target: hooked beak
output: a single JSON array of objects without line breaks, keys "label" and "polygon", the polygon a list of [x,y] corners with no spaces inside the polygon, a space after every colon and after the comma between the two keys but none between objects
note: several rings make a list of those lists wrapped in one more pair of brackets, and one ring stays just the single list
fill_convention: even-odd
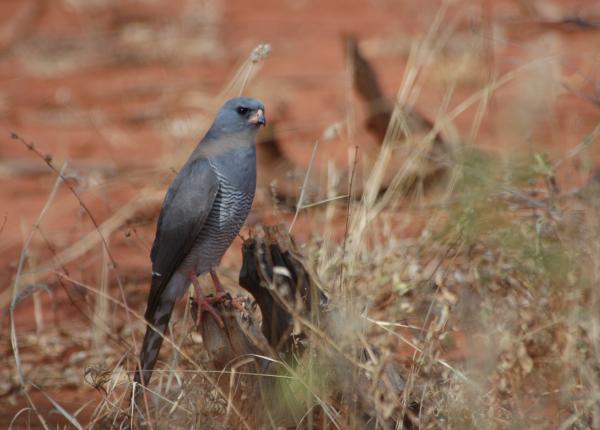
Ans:
[{"label": "hooked beak", "polygon": [[254,124],[259,126],[262,125],[266,125],[266,118],[265,118],[263,109],[259,109],[248,119],[249,123]]}]

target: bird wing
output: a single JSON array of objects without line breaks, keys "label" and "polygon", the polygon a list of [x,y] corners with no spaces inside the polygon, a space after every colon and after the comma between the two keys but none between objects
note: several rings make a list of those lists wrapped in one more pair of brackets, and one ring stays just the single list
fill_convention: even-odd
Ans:
[{"label": "bird wing", "polygon": [[206,158],[198,158],[185,164],[169,188],[162,206],[158,221],[155,239],[151,250],[152,270],[152,280],[146,313],[146,318],[151,315],[158,304],[163,292],[172,276],[192,248],[212,208],[219,187],[217,175]]}]

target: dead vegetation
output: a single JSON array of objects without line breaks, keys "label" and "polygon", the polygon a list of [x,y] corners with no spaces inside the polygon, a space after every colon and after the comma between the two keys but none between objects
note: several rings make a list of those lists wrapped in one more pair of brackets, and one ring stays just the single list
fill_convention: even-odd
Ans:
[{"label": "dead vegetation", "polygon": [[[155,176],[168,177],[181,155],[176,150],[147,165],[132,158],[118,163],[63,162],[64,154],[46,155],[49,142],[31,140],[17,128],[10,144],[35,153],[35,160],[2,163],[0,174],[13,180],[51,178],[32,227],[26,224],[18,258],[8,270],[11,285],[0,292],[3,313],[0,349],[7,365],[0,367],[0,410],[13,412],[0,418],[7,428],[111,428],[145,426],[149,428],[468,429],[591,429],[600,427],[598,280],[599,272],[598,178],[592,174],[600,129],[596,116],[579,136],[551,110],[560,105],[558,88],[571,88],[582,100],[595,100],[594,75],[563,78],[559,61],[541,54],[539,40],[523,46],[525,61],[507,68],[494,56],[492,14],[485,2],[475,27],[465,31],[466,17],[444,3],[431,19],[426,32],[408,43],[348,36],[338,49],[346,64],[346,112],[314,132],[311,158],[303,166],[284,147],[291,132],[303,131],[297,123],[290,125],[286,103],[277,104],[274,124],[261,139],[260,188],[250,236],[232,250],[243,258],[226,263],[227,286],[244,305],[244,312],[223,301],[219,309],[226,324],[224,331],[205,318],[199,332],[193,325],[195,309],[183,303],[168,334],[154,379],[139,410],[131,407],[132,377],[140,334],[147,279],[145,265],[127,264],[132,255],[146,255],[154,219],[165,189]],[[146,13],[77,0],[70,7],[97,15],[103,25],[81,38],[36,38],[32,28],[44,13],[44,2],[27,4],[19,15],[25,27],[0,35],[0,56],[19,55],[33,75],[57,75],[97,67],[122,67],[220,57],[224,48],[218,35],[222,20],[220,2],[189,3],[178,18],[157,20],[151,6]],[[132,97],[136,102],[100,120],[103,136],[113,147],[123,141],[120,127],[164,127],[172,140],[196,137],[213,104],[203,87],[192,81],[165,84],[166,89],[141,84],[122,95],[118,89],[99,97],[113,105]],[[595,33],[596,21],[583,15],[555,14],[518,1],[525,18],[497,20],[509,31],[534,21],[536,33]],[[215,100],[250,89],[269,49],[264,44],[250,54]],[[406,68],[396,95],[386,93],[377,56],[406,44]],[[90,114],[82,110],[68,117],[63,110],[72,93],[55,94],[50,116],[38,112],[9,125],[34,121],[39,124],[75,124]],[[429,84],[446,91],[427,115],[419,113],[416,103]],[[345,163],[317,160],[330,142],[343,147]],[[137,191],[114,203],[110,192],[120,180]],[[70,225],[54,230],[48,220],[57,206]],[[193,126],[182,125],[182,115],[189,109],[203,112]],[[549,152],[540,144],[560,139],[565,141]],[[592,177],[584,187],[572,177]],[[110,210],[89,195],[98,193]],[[366,149],[358,141],[375,139]]]}]

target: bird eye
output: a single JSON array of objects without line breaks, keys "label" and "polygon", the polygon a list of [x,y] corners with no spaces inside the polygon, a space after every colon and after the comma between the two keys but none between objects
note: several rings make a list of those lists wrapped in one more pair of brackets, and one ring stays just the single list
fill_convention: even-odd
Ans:
[{"label": "bird eye", "polygon": [[245,107],[241,106],[236,109],[236,110],[240,115],[244,115],[248,113],[249,109]]}]

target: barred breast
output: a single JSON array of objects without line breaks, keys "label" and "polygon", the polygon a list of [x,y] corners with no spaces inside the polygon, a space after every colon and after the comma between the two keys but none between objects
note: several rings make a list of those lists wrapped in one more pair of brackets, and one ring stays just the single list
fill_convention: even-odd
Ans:
[{"label": "barred breast", "polygon": [[189,257],[193,261],[197,275],[203,274],[218,265],[224,254],[240,231],[251,209],[254,193],[245,193],[234,186],[223,176],[218,175],[220,185],[211,211],[208,216]]}]

